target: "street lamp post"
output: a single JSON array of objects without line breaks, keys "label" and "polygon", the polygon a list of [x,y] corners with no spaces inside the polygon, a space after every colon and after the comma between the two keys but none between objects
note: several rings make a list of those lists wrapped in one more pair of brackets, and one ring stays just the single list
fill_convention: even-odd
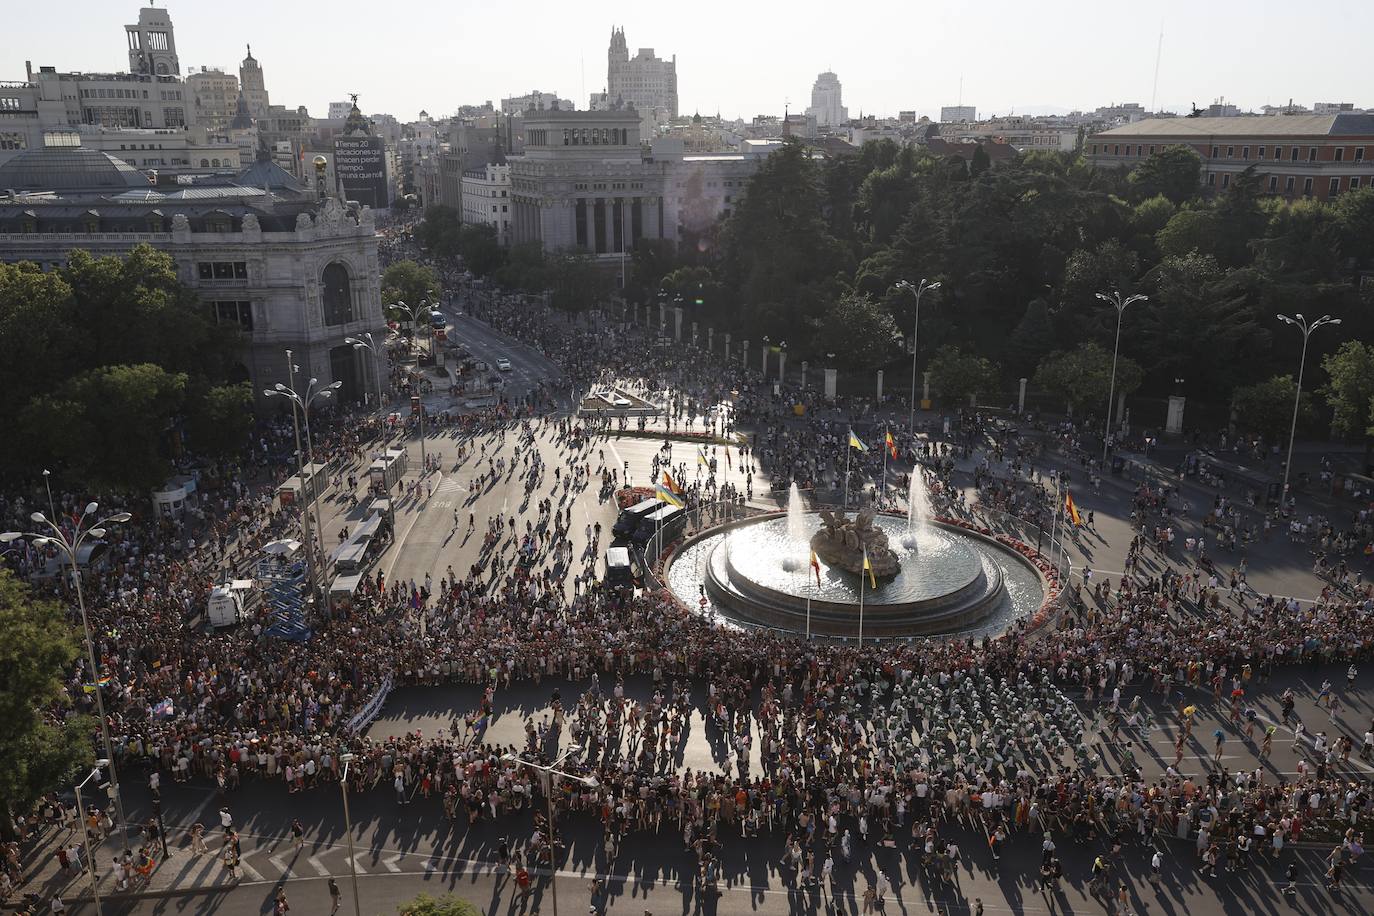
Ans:
[{"label": "street lamp post", "polygon": [[1290,438],[1285,465],[1283,485],[1281,493],[1281,508],[1285,508],[1288,498],[1288,491],[1297,420],[1299,409],[1307,346],[1311,333],[1323,325],[1340,325],[1342,320],[1325,315],[1309,323],[1301,313],[1296,313],[1293,318],[1279,313],[1278,318],[1285,323],[1299,328],[1303,336],[1303,342],[1299,373],[1297,379],[1295,398],[1292,420],[1290,428]]},{"label": "street lamp post", "polygon": [[915,312],[913,322],[912,371],[910,392],[909,431],[914,436],[915,391],[917,372],[918,338],[919,330],[919,311],[922,294],[927,291],[938,289],[942,285],[941,281],[930,283],[923,277],[917,286],[906,280],[900,280],[895,284],[895,288],[912,292],[915,297]]},{"label": "street lamp post", "polygon": [[356,350],[367,350],[373,355],[374,375],[377,391],[377,407],[381,410],[382,398],[381,362],[383,356],[378,350],[372,336],[371,332],[365,332],[362,339],[354,337],[345,337],[345,343],[349,344]]},{"label": "street lamp post", "polygon": [[100,775],[100,768],[110,763],[109,759],[98,759],[96,763],[96,767],[79,783],[74,786],[77,805],[78,815],[82,828],[84,846],[88,869],[90,875],[93,901],[96,916],[100,916],[102,909],[98,886],[98,875],[94,859],[94,850],[90,837],[85,809],[81,793],[82,788],[92,779],[98,779]]},{"label": "street lamp post", "polygon": [[132,517],[128,512],[116,512],[82,529],[81,524],[98,512],[98,503],[90,501],[85,508],[72,536],[66,535],[55,521],[49,519],[40,512],[35,512],[29,517],[38,526],[46,526],[53,531],[49,534],[13,531],[0,533],[0,543],[7,544],[27,536],[36,547],[55,546],[65,555],[70,563],[78,601],[97,709],[100,720],[102,739],[110,769],[110,794],[114,801],[122,840],[127,851],[128,825],[119,788],[114,752],[104,705],[100,669],[97,662],[92,632],[84,599],[84,593],[77,554],[89,536],[98,541],[105,537],[107,524],[128,522]]},{"label": "street lamp post", "polygon": [[340,758],[344,765],[340,784],[343,798],[343,804],[347,842],[355,916],[361,916],[360,903],[357,881],[357,872],[353,842],[347,783],[349,768],[354,757],[353,753],[343,753]]},{"label": "street lamp post", "polygon": [[[314,388],[318,380],[312,376],[304,392],[298,392],[292,387],[279,383],[264,391],[265,397],[286,397],[293,404],[293,425],[296,421],[296,410],[299,409],[306,435],[306,452],[300,452],[299,426],[296,431],[298,455],[300,455],[302,486],[306,486],[305,464],[307,460],[311,468],[309,479],[309,499],[311,505],[302,507],[303,533],[307,540],[307,559],[311,566],[312,594],[319,581],[315,572],[323,573],[323,569],[315,570],[313,557],[314,545],[310,530],[309,514],[313,508],[315,519],[315,526],[321,542],[321,551],[323,555],[323,530],[318,507],[318,493],[321,485],[313,457],[313,443],[310,432],[309,419],[309,409],[315,401],[330,398],[342,385],[342,381],[336,381],[319,389]],[[291,361],[292,351],[287,350],[291,381],[294,381],[296,367]],[[322,555],[320,559],[321,566],[324,560]]]},{"label": "street lamp post", "polygon": [[593,777],[581,777],[556,769],[570,754],[581,750],[580,746],[574,745],[564,750],[552,764],[546,766],[529,761],[512,754],[503,755],[503,759],[544,773],[548,781],[545,792],[549,830],[550,868],[550,882],[553,916],[558,915],[558,902],[556,884],[557,879],[554,810],[553,804],[554,776],[581,783],[595,789],[599,782]]},{"label": "street lamp post", "polygon": [[1116,307],[1118,318],[1115,335],[1111,379],[1104,432],[1102,464],[1105,469],[1111,430],[1111,424],[1113,409],[1115,378],[1118,357],[1121,326],[1125,308],[1137,301],[1147,301],[1148,297],[1142,294],[1137,294],[1124,298],[1118,290],[1109,295],[1098,291],[1096,297]]}]

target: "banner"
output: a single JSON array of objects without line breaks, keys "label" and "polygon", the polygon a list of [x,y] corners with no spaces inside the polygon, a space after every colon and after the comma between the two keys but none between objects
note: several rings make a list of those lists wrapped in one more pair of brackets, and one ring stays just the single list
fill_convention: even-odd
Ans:
[{"label": "banner", "polygon": [[379,714],[392,687],[392,679],[387,676],[369,701],[346,725],[346,731],[351,734],[357,734],[373,722]]}]

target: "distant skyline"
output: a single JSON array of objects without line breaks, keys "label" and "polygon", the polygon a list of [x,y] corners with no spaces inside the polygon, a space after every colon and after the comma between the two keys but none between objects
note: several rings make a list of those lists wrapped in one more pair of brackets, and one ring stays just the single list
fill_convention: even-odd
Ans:
[{"label": "distant skyline", "polygon": [[[1182,111],[1223,98],[1247,111],[1268,104],[1335,102],[1374,105],[1366,69],[1368,35],[1374,32],[1374,3],[1326,0],[1319,25],[1299,16],[1303,9],[1278,0],[1163,0],[1148,7],[1107,6],[1078,0],[949,2],[902,5],[862,0],[841,4],[798,0],[779,17],[778,6],[701,0],[685,5],[526,1],[512,17],[507,9],[473,2],[337,0],[325,6],[244,0],[227,7],[198,0],[158,2],[172,17],[183,78],[193,67],[218,66],[235,73],[249,43],[263,68],[272,103],[306,107],[314,117],[324,117],[329,103],[358,92],[363,110],[413,120],[422,109],[439,118],[459,107],[543,89],[586,107],[589,93],[604,89],[607,45],[613,25],[624,27],[631,54],[646,46],[665,59],[676,55],[681,112],[744,118],[806,109],[815,76],[828,69],[838,74],[849,113],[895,117],[903,109],[937,118],[940,106],[974,105],[980,116],[1088,110],[1116,102],[1150,106],[1161,23],[1164,35],[1155,108]],[[63,21],[13,33],[0,59],[0,80],[24,79],[24,61],[65,71],[109,72],[128,69],[123,25],[136,21],[144,0],[68,0],[32,12],[60,14]]]}]

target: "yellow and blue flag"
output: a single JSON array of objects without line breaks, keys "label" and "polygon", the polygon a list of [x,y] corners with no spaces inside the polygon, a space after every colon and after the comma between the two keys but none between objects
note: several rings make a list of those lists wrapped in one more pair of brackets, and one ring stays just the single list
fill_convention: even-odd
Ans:
[{"label": "yellow and blue flag", "polygon": [[871,588],[876,589],[876,581],[873,570],[866,550],[865,548],[863,555],[863,569],[868,575]]},{"label": "yellow and blue flag", "polygon": [[701,447],[699,445],[696,449],[697,459],[697,463],[701,466],[709,466],[709,463]]},{"label": "yellow and blue flag", "polygon": [[848,443],[849,447],[854,448],[862,452],[868,452],[868,446],[860,440],[851,428],[848,431]]}]

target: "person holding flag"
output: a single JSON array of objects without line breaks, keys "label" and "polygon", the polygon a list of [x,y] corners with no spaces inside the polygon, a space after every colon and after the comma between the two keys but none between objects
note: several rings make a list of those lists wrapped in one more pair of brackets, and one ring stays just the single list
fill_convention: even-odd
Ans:
[{"label": "person holding flag", "polygon": [[1082,526],[1082,520],[1078,510],[1070,492],[1066,488],[1065,493],[1065,511],[1067,516],[1075,527]]}]

